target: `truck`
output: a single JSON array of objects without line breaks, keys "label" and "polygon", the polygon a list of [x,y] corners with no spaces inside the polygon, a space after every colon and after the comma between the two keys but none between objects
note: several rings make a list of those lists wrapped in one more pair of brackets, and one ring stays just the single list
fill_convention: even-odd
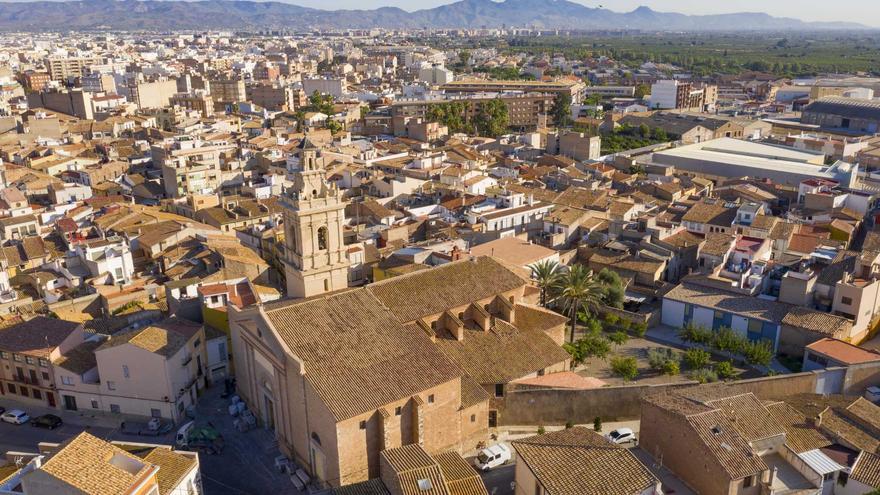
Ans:
[{"label": "truck", "polygon": [[222,452],[224,445],[223,437],[217,430],[210,425],[196,425],[195,421],[190,421],[182,426],[178,431],[176,436],[175,443],[176,447],[183,450],[190,450],[208,454],[208,455],[219,454]]}]

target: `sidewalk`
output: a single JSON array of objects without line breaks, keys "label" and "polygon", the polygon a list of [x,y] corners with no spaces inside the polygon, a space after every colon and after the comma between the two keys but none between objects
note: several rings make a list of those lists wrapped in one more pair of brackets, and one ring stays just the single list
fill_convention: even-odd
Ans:
[{"label": "sidewalk", "polygon": [[30,417],[34,418],[46,414],[52,414],[61,418],[65,424],[69,424],[86,427],[100,427],[112,429],[117,429],[126,418],[124,416],[107,413],[101,411],[87,410],[70,411],[59,408],[53,408],[46,406],[35,405],[31,403],[18,400],[10,395],[4,395],[0,400],[0,404],[8,410],[15,409],[19,409],[28,413]]}]

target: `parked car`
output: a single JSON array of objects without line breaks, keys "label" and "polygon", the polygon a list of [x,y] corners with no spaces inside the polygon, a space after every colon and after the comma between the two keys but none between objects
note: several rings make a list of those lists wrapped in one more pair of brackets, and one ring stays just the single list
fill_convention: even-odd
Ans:
[{"label": "parked car", "polygon": [[0,415],[0,419],[4,422],[15,424],[22,424],[27,423],[30,419],[29,415],[23,411],[16,409],[12,409],[14,410],[7,411]]},{"label": "parked car", "polygon": [[63,423],[61,418],[55,415],[51,414],[46,414],[31,420],[31,425],[35,427],[40,427],[47,428],[51,430],[61,426]]},{"label": "parked car", "polygon": [[631,442],[635,443],[637,440],[636,436],[632,429],[628,428],[619,428],[610,432],[606,437],[610,442],[617,444],[625,444]]},{"label": "parked car", "polygon": [[477,456],[475,462],[476,468],[482,471],[487,471],[491,469],[508,463],[511,459],[511,450],[506,444],[497,444],[482,450]]}]

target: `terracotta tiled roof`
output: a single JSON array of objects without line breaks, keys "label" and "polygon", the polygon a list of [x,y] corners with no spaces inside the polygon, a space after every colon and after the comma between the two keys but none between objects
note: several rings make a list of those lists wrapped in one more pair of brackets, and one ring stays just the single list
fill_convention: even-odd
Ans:
[{"label": "terracotta tiled roof", "polygon": [[357,289],[304,301],[274,305],[267,312],[268,319],[294,355],[303,360],[306,377],[337,420],[343,420],[413,395],[440,384],[459,378],[462,374],[458,367],[432,344],[427,334],[418,329],[401,325],[388,310],[365,289]]},{"label": "terracotta tiled roof", "polygon": [[174,489],[178,487],[183,478],[196,468],[196,460],[165,448],[153,448],[143,459],[148,462],[159,467],[157,478],[160,495],[172,495]]},{"label": "terracotta tiled roof", "polygon": [[598,434],[584,427],[576,427],[512,442],[519,458],[535,476],[546,490],[554,495],[629,495],[641,493],[659,482],[644,465],[624,447],[613,444]]},{"label": "terracotta tiled roof", "polygon": [[823,338],[805,347],[814,352],[822,354],[838,362],[846,364],[856,364],[880,360],[880,353],[869,351],[840,340],[829,338]]},{"label": "terracotta tiled roof", "polygon": [[345,486],[333,489],[333,495],[389,495],[389,492],[380,478],[376,478],[374,479],[359,483]]},{"label": "terracotta tiled roof", "polygon": [[862,452],[859,457],[850,475],[851,478],[870,487],[875,488],[880,487],[880,455],[869,452]]},{"label": "terracotta tiled roof", "polygon": [[23,354],[41,358],[48,358],[51,351],[58,346],[76,330],[79,323],[41,316],[37,316],[30,320],[0,329],[0,349],[10,352]]},{"label": "terracotta tiled roof", "polygon": [[445,354],[455,362],[470,376],[479,383],[484,385],[489,384],[506,383],[533,373],[538,370],[553,366],[570,359],[570,355],[543,332],[521,330],[502,320],[496,319],[495,324],[490,330],[484,331],[474,325],[464,330],[464,338],[460,341],[450,336],[437,339],[436,344]]},{"label": "terracotta tiled roof", "polygon": [[739,433],[732,423],[722,411],[718,409],[686,417],[688,422],[706,446],[711,454],[720,464],[729,477],[734,480],[757,474],[769,468],[759,456],[754,454],[748,443]]},{"label": "terracotta tiled roof", "polygon": [[487,495],[487,490],[480,476],[467,461],[466,461],[456,452],[451,451],[438,454],[433,456],[435,461],[439,466],[443,474],[450,495]]},{"label": "terracotta tiled roof", "polygon": [[742,437],[748,442],[752,442],[783,434],[785,430],[772,416],[768,414],[767,410],[754,394],[748,393],[705,402],[708,406],[721,410],[734,425]]},{"label": "terracotta tiled roof", "polygon": [[833,443],[824,435],[814,426],[808,423],[807,418],[804,414],[788,404],[784,402],[777,402],[765,406],[773,417],[786,430],[786,445],[797,453],[801,453],[830,445]]},{"label": "terracotta tiled roof", "polygon": [[446,264],[438,267],[413,273],[368,285],[367,290],[389,308],[401,322],[410,322],[426,316],[438,314],[450,308],[457,307],[523,286],[527,282],[496,259],[488,257],[480,257]]},{"label": "terracotta tiled roof", "polygon": [[[138,480],[153,468],[150,464],[109,443],[83,432],[63,444],[60,449],[43,464],[40,470],[83,493],[107,495],[121,495],[129,493]],[[126,468],[121,467],[122,463],[131,465]]]}]

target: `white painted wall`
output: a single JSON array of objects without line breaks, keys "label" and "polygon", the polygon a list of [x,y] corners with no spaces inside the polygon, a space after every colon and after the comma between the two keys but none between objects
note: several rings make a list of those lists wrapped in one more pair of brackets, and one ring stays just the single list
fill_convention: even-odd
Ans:
[{"label": "white painted wall", "polygon": [[665,325],[677,328],[684,326],[684,313],[685,307],[684,303],[663,298],[662,304],[661,317],[661,322]]}]

